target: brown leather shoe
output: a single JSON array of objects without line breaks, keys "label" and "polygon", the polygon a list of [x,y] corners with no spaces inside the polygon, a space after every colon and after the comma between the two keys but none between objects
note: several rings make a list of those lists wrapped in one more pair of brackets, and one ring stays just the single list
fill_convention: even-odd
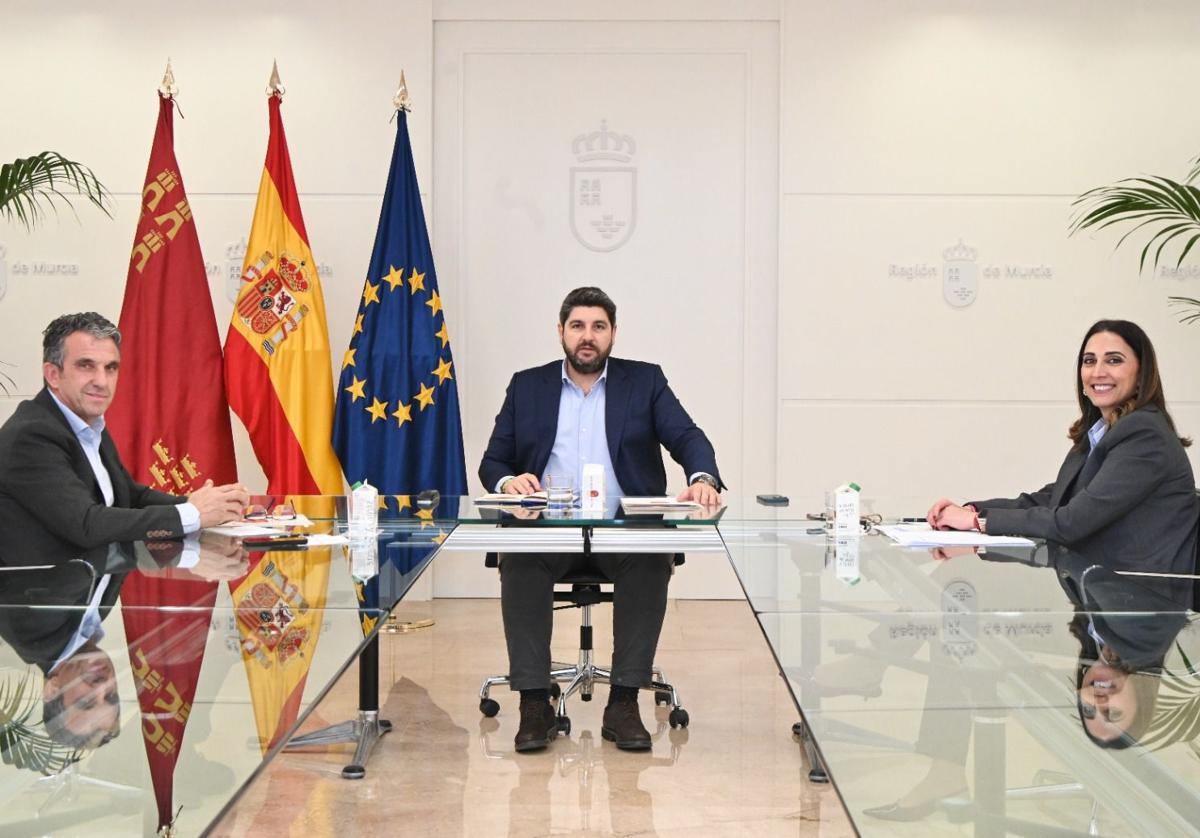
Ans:
[{"label": "brown leather shoe", "polygon": [[522,699],[520,705],[520,726],[515,738],[515,751],[520,752],[540,750],[548,746],[558,736],[558,727],[555,708],[545,699]]},{"label": "brown leather shoe", "polygon": [[605,708],[601,732],[604,739],[615,743],[620,750],[646,750],[651,748],[651,736],[641,721],[637,700],[632,701],[616,701]]}]

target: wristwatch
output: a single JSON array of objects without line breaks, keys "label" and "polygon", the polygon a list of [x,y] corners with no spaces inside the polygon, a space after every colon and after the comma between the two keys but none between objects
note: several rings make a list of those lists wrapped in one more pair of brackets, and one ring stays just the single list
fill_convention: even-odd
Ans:
[{"label": "wristwatch", "polygon": [[714,477],[706,473],[699,473],[692,482],[692,484],[700,482],[707,484],[715,490],[719,490],[718,484]]}]

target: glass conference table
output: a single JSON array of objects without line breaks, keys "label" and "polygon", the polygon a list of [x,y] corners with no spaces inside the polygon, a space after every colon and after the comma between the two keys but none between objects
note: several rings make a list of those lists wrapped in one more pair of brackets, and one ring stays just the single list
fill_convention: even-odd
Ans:
[{"label": "glass conference table", "polygon": [[[723,509],[635,516],[615,507],[589,517],[576,510],[498,509],[451,497],[423,509],[415,496],[380,498],[380,533],[375,543],[247,553],[226,539],[201,540],[198,561],[185,570],[177,541],[118,546],[42,567],[0,570],[0,834],[150,834],[171,823],[177,835],[199,834],[218,819],[289,740],[343,671],[359,660],[361,713],[332,733],[354,741],[377,716],[369,665],[384,618],[441,551],[716,551],[728,556],[798,707],[800,737],[814,767],[813,780],[832,780],[856,829],[865,834],[993,833],[1060,834],[1074,832],[1183,834],[1200,821],[1199,677],[1191,668],[1200,655],[1190,611],[1191,581],[1133,577],[1052,548],[935,559],[926,551],[900,550],[876,534],[849,541],[826,540],[801,506],[773,508],[732,496]],[[1085,670],[1081,640],[1096,635],[1142,668],[1076,686],[1076,674]],[[255,498],[268,508],[286,500],[314,523],[309,534],[344,531],[347,503],[340,497]],[[43,726],[43,699],[58,692],[71,718]],[[107,577],[97,634],[85,614],[98,584]],[[1105,692],[1141,699],[1142,709],[1109,710]],[[100,746],[116,709],[120,735]],[[1127,748],[1102,747],[1120,729]],[[92,638],[68,656],[67,649],[81,632]],[[73,676],[72,691],[62,689],[63,672]]]}]

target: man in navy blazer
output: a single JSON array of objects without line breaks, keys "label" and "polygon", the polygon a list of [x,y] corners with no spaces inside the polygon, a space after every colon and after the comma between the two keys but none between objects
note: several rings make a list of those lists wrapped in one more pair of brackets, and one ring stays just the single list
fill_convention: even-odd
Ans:
[{"label": "man in navy blazer", "polygon": [[[616,334],[616,304],[599,288],[585,287],[570,291],[560,309],[558,331],[566,359],[514,374],[478,472],[487,491],[526,494],[541,490],[546,475],[566,478],[579,487],[583,464],[603,465],[608,497],[664,495],[668,487],[660,447],[665,447],[684,470],[689,486],[678,497],[710,505],[718,505],[723,487],[711,443],[679,403],[658,365],[609,357]],[[614,583],[614,651],[609,702],[601,734],[622,749],[649,749],[651,740],[638,715],[637,691],[650,683],[654,655],[663,620],[674,556],[653,554],[515,554],[500,556],[503,616],[510,664],[510,686],[521,693],[521,723],[516,739],[516,751],[544,749],[558,733],[554,709],[549,703],[550,651],[554,583],[565,575],[585,568],[598,570]]]}]

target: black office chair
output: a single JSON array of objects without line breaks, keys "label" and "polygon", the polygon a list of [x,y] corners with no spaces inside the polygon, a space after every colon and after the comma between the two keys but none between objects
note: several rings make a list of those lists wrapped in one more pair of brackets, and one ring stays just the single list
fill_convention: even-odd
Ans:
[{"label": "black office chair", "polygon": [[[591,607],[598,603],[613,601],[613,591],[600,586],[612,584],[609,579],[595,572],[581,572],[563,577],[556,585],[570,585],[570,590],[554,590],[554,601],[571,603],[554,609],[582,608],[579,657],[575,665],[552,661],[550,690],[552,698],[556,698],[559,732],[569,736],[571,724],[567,711],[567,699],[578,692],[582,701],[591,701],[595,683],[610,683],[611,671],[594,663]],[[654,690],[656,705],[671,705],[668,721],[672,728],[687,727],[690,721],[688,712],[681,706],[676,689],[667,681],[660,668],[655,666],[652,671],[652,681],[645,689]],[[496,717],[500,708],[499,703],[490,697],[490,688],[509,684],[508,674],[486,677],[480,691],[480,712],[487,717]],[[498,555],[488,552],[484,566],[498,568]],[[684,554],[675,554],[674,565],[684,563]]]}]

